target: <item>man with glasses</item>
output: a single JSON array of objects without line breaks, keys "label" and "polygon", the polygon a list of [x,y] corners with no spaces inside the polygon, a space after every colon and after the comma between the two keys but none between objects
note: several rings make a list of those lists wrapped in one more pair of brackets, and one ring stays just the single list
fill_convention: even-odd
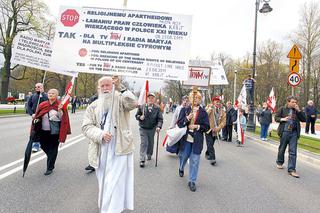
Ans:
[{"label": "man with glasses", "polygon": [[[35,93],[31,95],[31,96],[28,101],[27,106],[27,111],[30,116],[32,116],[32,120],[34,118],[37,107],[41,102],[49,100],[47,95],[44,91],[44,88],[42,83],[36,83],[35,86]],[[38,152],[40,149],[40,144],[39,140],[35,139],[35,141],[33,144],[32,151],[34,152]]]}]

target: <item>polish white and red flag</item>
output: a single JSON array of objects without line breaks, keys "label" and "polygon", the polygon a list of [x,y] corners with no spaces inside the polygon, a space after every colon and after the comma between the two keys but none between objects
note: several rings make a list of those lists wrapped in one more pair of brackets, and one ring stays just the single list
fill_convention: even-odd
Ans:
[{"label": "polish white and red flag", "polygon": [[67,109],[67,107],[69,103],[71,95],[72,92],[75,79],[75,77],[72,77],[71,81],[68,84],[66,88],[64,97],[62,101],[61,100],[61,104],[64,106],[61,108],[66,109]]},{"label": "polish white and red flag", "polygon": [[273,111],[271,112],[275,112],[276,110],[276,99],[274,91],[274,88],[272,88],[270,92],[269,96],[267,100],[267,104],[270,109]]},{"label": "polish white and red flag", "polygon": [[147,103],[147,99],[149,91],[149,83],[147,79],[144,85],[141,89],[138,101],[138,105],[142,106],[142,105]]},{"label": "polish white and red flag", "polygon": [[236,101],[235,102],[234,107],[237,111],[239,105],[241,105],[241,108],[244,109],[245,109],[246,105],[247,105],[246,100],[247,97],[245,85],[242,88],[240,93]]},{"label": "polish white and red flag", "polygon": [[245,86],[243,86],[237,100],[235,104],[235,108],[237,109],[237,140],[240,141],[241,144],[244,144],[244,132],[241,126],[240,121],[240,112],[239,114],[240,109],[245,109],[247,104],[246,99],[247,93],[246,95],[246,90]]}]

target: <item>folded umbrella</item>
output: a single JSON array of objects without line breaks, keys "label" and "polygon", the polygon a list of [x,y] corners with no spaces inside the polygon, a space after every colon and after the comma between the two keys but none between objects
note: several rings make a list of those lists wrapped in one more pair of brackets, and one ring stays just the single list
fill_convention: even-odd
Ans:
[{"label": "folded umbrella", "polygon": [[29,137],[29,141],[26,148],[25,153],[23,168],[23,178],[25,175],[25,173],[27,169],[28,165],[30,161],[32,150],[32,145],[36,138],[38,138],[39,126],[41,129],[41,123],[39,119],[38,122],[34,124],[31,128],[31,132]]}]

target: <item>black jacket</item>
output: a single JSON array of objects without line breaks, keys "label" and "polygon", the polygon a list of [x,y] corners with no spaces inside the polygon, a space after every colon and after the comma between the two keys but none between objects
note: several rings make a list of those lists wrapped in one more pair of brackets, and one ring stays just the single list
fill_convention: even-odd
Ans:
[{"label": "black jacket", "polygon": [[[282,106],[277,112],[275,116],[275,121],[280,123],[277,132],[278,130],[278,135],[281,137],[284,130],[285,124],[286,123],[285,121],[281,121],[281,117],[282,118],[288,117],[290,108],[285,107],[287,106]],[[302,111],[298,112],[296,112],[297,132],[298,139],[300,137],[300,133],[301,129],[300,122],[306,122],[306,116],[304,112]]]},{"label": "black jacket", "polygon": [[[29,99],[27,105],[27,111],[29,115],[35,114],[37,107],[38,103],[39,95],[38,93],[34,93]],[[47,94],[43,92],[42,94],[41,92],[41,98],[40,96],[39,104],[43,102],[43,101],[47,101],[48,99]]]},{"label": "black jacket", "polygon": [[[155,127],[157,127],[162,128],[163,120],[163,116],[159,106],[158,106],[154,104],[150,113],[146,105],[139,106],[138,110],[135,116],[138,121],[139,121],[139,125],[141,128],[148,129],[152,129]],[[140,116],[144,113],[145,118],[143,119],[145,120],[140,120]]]},{"label": "black jacket", "polygon": [[270,109],[266,109],[268,110],[263,110],[259,112],[260,118],[259,116],[259,120],[260,124],[266,125],[270,125],[268,124],[272,123],[272,113]]},{"label": "black jacket", "polygon": [[236,110],[232,107],[229,109],[227,109],[226,114],[226,125],[233,125],[233,121],[234,123],[237,119],[237,114]]}]

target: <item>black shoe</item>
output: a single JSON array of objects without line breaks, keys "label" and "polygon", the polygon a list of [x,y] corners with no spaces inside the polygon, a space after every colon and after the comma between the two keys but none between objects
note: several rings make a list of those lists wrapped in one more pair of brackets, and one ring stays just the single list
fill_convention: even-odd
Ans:
[{"label": "black shoe", "polygon": [[232,140],[230,139],[228,139],[227,142],[232,142]]},{"label": "black shoe", "polygon": [[184,171],[183,171],[179,169],[179,176],[182,177],[184,176]]},{"label": "black shoe", "polygon": [[93,171],[91,172],[95,171],[95,168],[90,165],[88,165],[85,169],[85,170],[89,171]]},{"label": "black shoe", "polygon": [[148,155],[147,158],[148,162],[149,161],[151,160],[151,156]]},{"label": "black shoe", "polygon": [[53,171],[52,170],[48,170],[43,174],[46,176],[50,175],[50,173],[51,175]]},{"label": "black shoe", "polygon": [[216,160],[212,160],[211,159],[210,164],[214,166],[216,164]]},{"label": "black shoe", "polygon": [[194,182],[189,182],[188,184],[190,191],[195,192],[196,190],[196,186]]},{"label": "black shoe", "polygon": [[144,161],[140,161],[140,166],[142,169],[145,165],[145,162]]}]

